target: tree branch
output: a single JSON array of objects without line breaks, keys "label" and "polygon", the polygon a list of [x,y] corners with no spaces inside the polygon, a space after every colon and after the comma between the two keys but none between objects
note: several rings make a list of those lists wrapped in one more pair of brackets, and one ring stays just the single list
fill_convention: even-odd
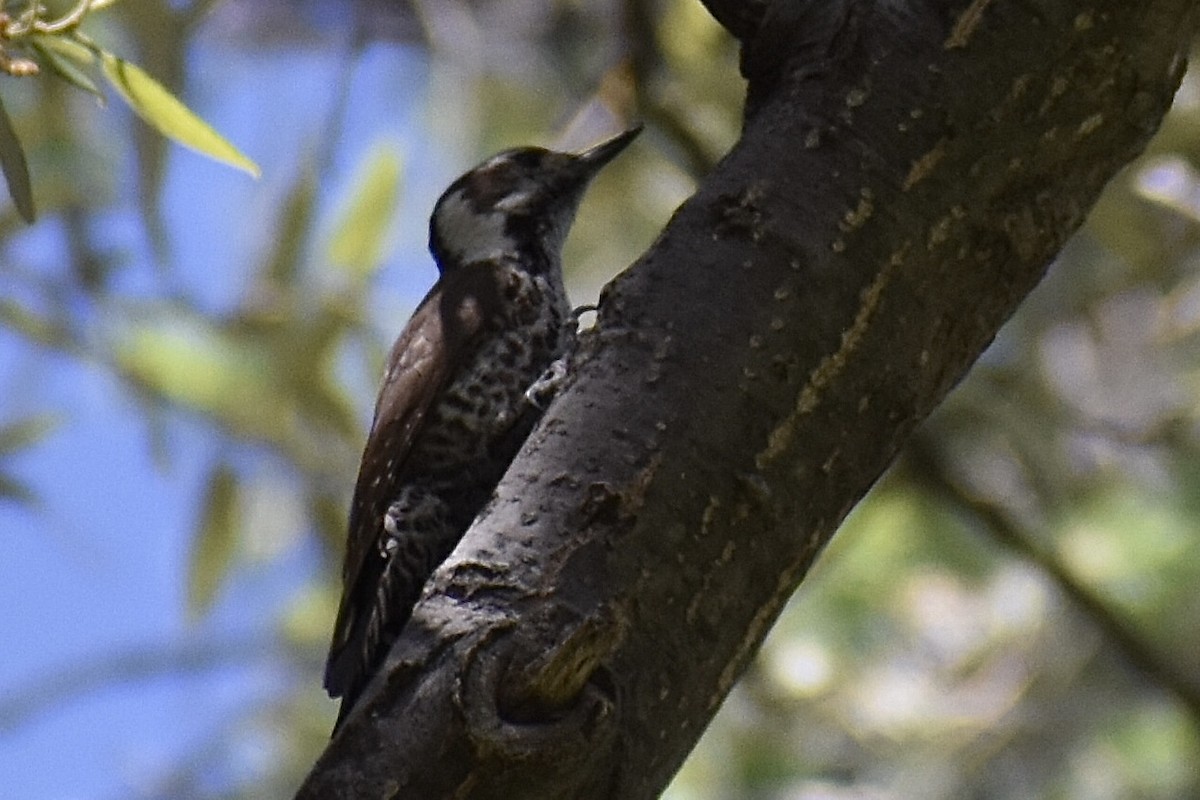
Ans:
[{"label": "tree branch", "polygon": [[[960,378],[1039,278],[1114,172],[1141,150],[1169,106],[1197,20],[1197,0],[1096,0],[1085,10],[1067,0],[884,3],[848,0],[822,36],[780,25],[753,58],[748,96],[754,101],[741,141],[681,208],[652,250],[608,287],[570,387],[555,403],[454,555],[440,570],[383,670],[302,787],[298,797],[648,798],[657,796],[681,763],[824,544],[916,426]],[[807,19],[811,2],[780,0],[765,11],[764,20]],[[750,36],[729,3],[706,3],[745,43]]]},{"label": "tree branch", "polygon": [[953,469],[926,436],[916,436],[906,450],[903,461],[910,467],[909,472],[917,484],[951,508],[965,515],[988,532],[992,538],[1044,572],[1077,609],[1105,636],[1107,643],[1152,684],[1173,696],[1196,724],[1200,726],[1200,684],[1187,676],[1154,648],[1109,602],[1079,579],[1070,569],[1050,552],[1036,544],[1033,538],[996,502],[973,495],[958,485],[953,476]]}]

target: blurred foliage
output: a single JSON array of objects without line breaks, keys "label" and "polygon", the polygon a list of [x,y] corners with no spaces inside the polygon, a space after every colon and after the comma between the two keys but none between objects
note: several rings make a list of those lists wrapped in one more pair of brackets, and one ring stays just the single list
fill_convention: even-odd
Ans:
[{"label": "blurred foliage", "polygon": [[[43,41],[30,51],[66,81],[5,81],[4,104],[28,156],[43,227],[65,242],[70,260],[59,271],[38,268],[12,208],[0,207],[0,334],[39,353],[104,370],[130,399],[159,461],[170,461],[173,429],[200,423],[217,445],[198,483],[186,601],[202,616],[231,582],[316,539],[327,562],[321,581],[287,599],[271,647],[288,665],[280,692],[236,718],[150,795],[166,797],[287,797],[326,742],[333,709],[318,684],[334,609],[345,511],[383,352],[424,285],[396,299],[383,289],[403,247],[419,250],[421,236],[393,228],[397,211],[431,203],[440,187],[417,187],[412,152],[392,141],[354,142],[346,133],[355,68],[376,46],[420,48],[427,68],[417,116],[451,173],[500,147],[526,142],[587,144],[634,116],[648,121],[647,135],[591,191],[567,249],[571,295],[580,304],[649,244],[672,210],[737,137],[741,92],[735,47],[694,0],[357,2],[122,0],[104,15],[102,36],[185,99],[197,66],[184,56],[197,37],[214,37],[233,49],[290,48],[303,60],[344,52],[344,69],[314,104],[329,109],[320,135],[296,153],[286,174],[265,173],[259,202],[243,212],[257,237],[238,242],[242,275],[219,302],[192,290],[171,249],[190,219],[175,219],[161,190],[175,155],[161,140],[96,107],[84,65]],[[1151,150],[1117,179],[1045,281],[831,544],[667,794],[673,800],[740,798],[1200,798],[1200,545],[1200,424],[1200,80],[1191,75]],[[26,501],[53,508],[55,496],[35,496],[12,465],[55,434],[59,416],[0,400],[0,502]],[[100,243],[95,226],[131,215],[153,258]],[[259,755],[249,771],[228,766],[250,749]],[[263,108],[263,128],[290,124]],[[250,659],[245,647],[230,647],[226,657]]]},{"label": "blurred foliage", "polygon": [[[30,78],[46,72],[103,101],[104,97],[91,73],[96,66],[120,96],[143,120],[174,141],[258,177],[257,165],[193,113],[185,105],[140,67],[113,54],[82,31],[91,14],[112,4],[116,0],[78,0],[60,15],[38,0],[9,0],[0,11],[0,71],[13,78]],[[25,221],[33,224],[36,214],[27,160],[21,142],[4,107],[0,103],[0,163],[13,203]]]},{"label": "blurred foliage", "polygon": [[389,234],[397,208],[401,169],[400,157],[389,148],[379,147],[364,160],[353,182],[355,190],[341,214],[330,240],[326,258],[331,265],[343,268],[356,280],[369,279],[383,264],[390,248]]},{"label": "blurred foliage", "polygon": [[195,549],[190,559],[191,568],[187,591],[189,611],[192,615],[202,614],[210,608],[220,588],[220,583],[231,568],[236,551],[236,534],[240,519],[240,489],[235,472],[224,464],[216,464],[209,475],[203,501],[203,513],[199,529],[194,539]]},{"label": "blurred foliage", "polygon": [[[52,432],[58,426],[59,420],[55,415],[40,412],[15,421],[0,424],[0,465],[5,456],[35,446]],[[0,467],[0,501],[6,500],[33,503],[36,499],[34,493],[20,479],[8,474]]]}]

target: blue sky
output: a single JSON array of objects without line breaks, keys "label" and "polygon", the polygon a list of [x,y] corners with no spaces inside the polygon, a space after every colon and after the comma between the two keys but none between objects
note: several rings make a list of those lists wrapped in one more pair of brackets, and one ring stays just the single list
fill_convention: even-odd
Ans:
[{"label": "blue sky", "polygon": [[[53,435],[2,464],[40,499],[35,507],[1,502],[0,633],[7,656],[0,660],[0,770],[10,797],[59,799],[169,796],[172,776],[208,759],[220,768],[199,771],[218,788],[261,771],[265,756],[236,735],[235,723],[249,704],[273,697],[301,680],[319,684],[319,674],[299,676],[270,649],[279,611],[325,566],[312,537],[304,537],[267,562],[235,573],[210,615],[196,622],[187,620],[184,581],[204,475],[221,447],[200,418],[177,411],[167,414],[165,461],[156,463],[152,427],[136,397],[102,366],[46,352],[0,330],[0,375],[4,375],[0,424],[47,411],[61,421]],[[173,146],[163,200],[176,262],[170,274],[157,270],[132,201],[108,215],[94,232],[99,243],[131,256],[116,285],[129,298],[179,290],[205,312],[230,309],[245,285],[247,253],[261,255],[270,245],[271,219],[305,149],[315,145],[343,71],[340,53],[279,48],[250,54],[200,39],[190,54],[188,104],[260,164],[264,174],[260,182]],[[382,138],[405,154],[404,198],[397,251],[379,279],[382,308],[410,307],[433,279],[424,241],[426,210],[455,170],[455,153],[431,154],[421,126],[427,70],[420,53],[394,46],[370,48],[355,66],[343,144],[334,154],[332,185],[319,190],[326,216],[365,150]],[[66,274],[63,230],[49,217],[14,242],[21,261],[49,274]],[[100,123],[122,137],[136,121],[114,101]],[[74,320],[104,336],[105,315],[83,301]],[[127,160],[119,177],[126,190],[134,186],[133,164]],[[0,295],[17,291],[17,282],[0,271]],[[112,682],[111,674],[133,675],[131,682]]]}]

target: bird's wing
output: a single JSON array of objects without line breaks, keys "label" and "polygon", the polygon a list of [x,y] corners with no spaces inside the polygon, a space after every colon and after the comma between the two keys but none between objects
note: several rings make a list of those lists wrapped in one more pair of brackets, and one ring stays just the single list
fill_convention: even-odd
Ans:
[{"label": "bird's wing", "polygon": [[450,379],[453,367],[475,343],[488,317],[491,296],[466,275],[467,280],[440,282],[426,295],[392,348],[375,409],[373,425],[366,444],[352,502],[343,575],[343,592],[325,672],[325,687],[335,698],[351,690],[366,677],[359,649],[384,562],[369,555],[378,548],[383,517],[406,476],[406,465],[415,437],[435,397]]}]

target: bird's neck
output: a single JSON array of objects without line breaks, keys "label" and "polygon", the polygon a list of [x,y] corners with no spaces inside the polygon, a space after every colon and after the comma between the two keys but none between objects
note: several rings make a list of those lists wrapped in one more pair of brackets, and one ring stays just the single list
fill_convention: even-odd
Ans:
[{"label": "bird's neck", "polygon": [[435,258],[443,269],[449,264],[462,265],[485,261],[509,260],[519,263],[532,272],[561,273],[561,255],[564,242],[574,215],[574,208],[556,209],[554,213],[544,215],[514,214],[496,210],[479,211],[466,199],[459,195],[452,195],[443,199],[436,211],[432,226],[431,247]]}]

